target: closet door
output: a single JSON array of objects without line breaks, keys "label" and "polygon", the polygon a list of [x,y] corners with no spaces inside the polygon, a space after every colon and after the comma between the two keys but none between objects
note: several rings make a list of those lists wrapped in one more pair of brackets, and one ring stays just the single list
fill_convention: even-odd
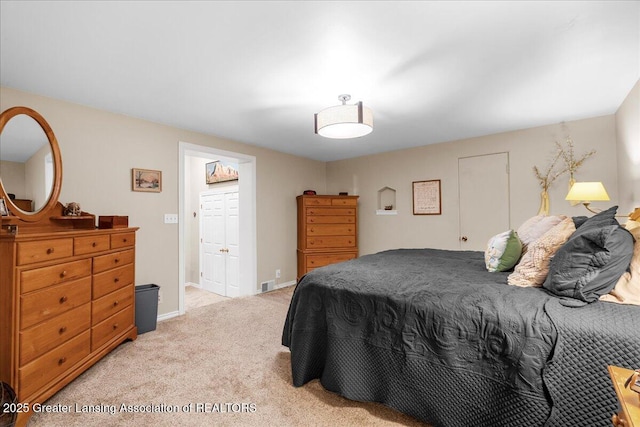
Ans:
[{"label": "closet door", "polygon": [[508,153],[498,153],[494,154],[460,158],[458,159],[459,207],[459,238],[461,250],[473,250],[484,251],[488,241],[491,237],[510,228],[509,177],[509,162]]},{"label": "closet door", "polygon": [[201,263],[200,269],[201,285],[204,289],[225,296],[233,297],[239,295],[239,225],[238,204],[239,194],[236,188],[232,189],[203,192],[200,197],[201,212],[200,216],[202,220],[200,233],[201,237],[200,257]]}]

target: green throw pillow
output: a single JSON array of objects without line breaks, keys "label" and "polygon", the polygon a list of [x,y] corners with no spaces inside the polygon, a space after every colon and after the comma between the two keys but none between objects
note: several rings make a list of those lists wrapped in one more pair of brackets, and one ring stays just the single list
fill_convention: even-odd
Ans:
[{"label": "green throw pillow", "polygon": [[522,244],[517,234],[513,229],[496,235],[489,240],[485,254],[485,259],[486,267],[489,272],[498,272],[507,271],[511,269],[516,265],[522,254]]}]

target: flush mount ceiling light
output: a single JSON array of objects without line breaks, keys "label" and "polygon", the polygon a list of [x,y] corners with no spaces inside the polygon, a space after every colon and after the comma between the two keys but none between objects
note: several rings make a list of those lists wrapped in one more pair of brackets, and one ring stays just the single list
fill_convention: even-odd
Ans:
[{"label": "flush mount ceiling light", "polygon": [[360,137],[371,133],[373,129],[373,114],[371,109],[363,106],[362,101],[352,105],[345,104],[352,98],[349,94],[344,94],[337,97],[343,104],[327,108],[314,115],[315,127],[315,133],[327,138],[344,139]]}]

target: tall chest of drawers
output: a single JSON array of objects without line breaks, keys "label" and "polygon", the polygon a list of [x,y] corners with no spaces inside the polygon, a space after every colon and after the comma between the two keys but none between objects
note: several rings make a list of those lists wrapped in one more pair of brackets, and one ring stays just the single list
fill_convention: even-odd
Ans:
[{"label": "tall chest of drawers", "polygon": [[297,280],[308,272],[316,268],[339,262],[350,260],[358,256],[358,236],[357,231],[358,215],[358,196],[306,195],[297,196],[297,221],[298,225],[297,254]]},{"label": "tall chest of drawers", "polygon": [[1,234],[0,239],[0,256],[2,260],[0,275],[0,379],[12,385],[20,402],[43,402],[125,340],[137,338],[134,313],[135,289],[135,236],[137,228],[78,230],[47,233]]}]

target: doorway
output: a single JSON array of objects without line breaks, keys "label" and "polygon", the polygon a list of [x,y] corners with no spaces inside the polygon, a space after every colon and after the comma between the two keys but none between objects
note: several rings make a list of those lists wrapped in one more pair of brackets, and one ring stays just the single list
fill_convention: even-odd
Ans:
[{"label": "doorway", "polygon": [[509,158],[507,152],[459,158],[458,160],[459,206],[459,241],[461,250],[468,250],[485,251],[488,240],[496,234],[510,229],[509,169]]},{"label": "doorway", "polygon": [[199,249],[191,250],[194,246],[198,249],[199,241],[199,234],[193,231],[192,223],[200,221],[198,210],[189,200],[197,199],[199,192],[194,195],[190,184],[190,175],[196,183],[205,182],[205,168],[193,167],[190,162],[192,157],[198,157],[207,159],[211,161],[225,159],[238,164],[239,174],[239,179],[236,183],[238,190],[238,226],[239,258],[237,286],[237,296],[254,295],[257,291],[257,260],[256,253],[257,249],[256,226],[256,158],[246,154],[217,149],[212,147],[196,145],[180,141],[179,146],[179,262],[179,314],[185,314],[185,286],[196,279],[187,279],[187,270],[192,269],[194,255],[196,259],[195,264],[199,264],[198,259]]}]

